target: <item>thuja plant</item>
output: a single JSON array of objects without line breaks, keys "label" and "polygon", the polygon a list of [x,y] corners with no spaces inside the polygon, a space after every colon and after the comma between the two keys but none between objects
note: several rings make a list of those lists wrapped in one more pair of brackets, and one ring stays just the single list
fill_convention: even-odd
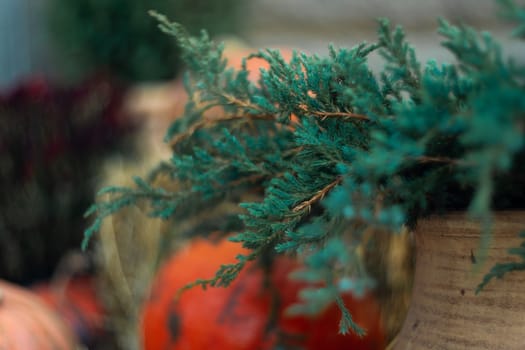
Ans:
[{"label": "thuja plant", "polygon": [[[152,217],[183,218],[215,206],[225,199],[237,201],[244,213],[232,219],[238,233],[232,239],[250,250],[249,254],[237,256],[237,263],[222,265],[213,278],[199,280],[187,287],[227,287],[249,261],[278,254],[297,253],[304,257],[306,269],[298,272],[295,277],[316,284],[301,294],[303,302],[293,311],[307,313],[317,311],[334,300],[342,310],[340,332],[361,331],[342,302],[341,293],[350,291],[360,294],[375,284],[363,262],[363,240],[370,231],[379,230],[395,234],[427,215],[463,209],[482,226],[481,246],[489,244],[494,209],[523,207],[525,159],[525,67],[504,57],[501,46],[490,34],[439,20],[439,32],[444,39],[443,46],[455,56],[454,63],[419,62],[415,50],[406,40],[402,27],[393,28],[386,19],[379,20],[377,42],[360,44],[350,49],[330,47],[327,57],[297,53],[287,63],[276,50],[262,50],[245,59],[260,58],[268,62],[270,68],[262,70],[259,81],[252,84],[245,67],[237,71],[227,67],[222,45],[215,45],[203,31],[200,37],[191,37],[180,24],[169,22],[164,16],[153,13],[165,33],[175,36],[188,69],[185,81],[190,97],[183,117],[175,121],[168,131],[165,139],[173,148],[173,156],[154,170],[148,179],[135,178],[135,187],[109,187],[101,190],[100,195],[111,193],[110,199],[96,203],[86,214],[94,216],[93,224],[85,233],[86,242],[99,229],[104,218],[141,200],[150,203]],[[525,38],[525,9],[510,1],[498,1],[504,14],[520,23],[513,36]],[[497,266],[482,284],[510,270],[523,269],[524,264]],[[176,192],[155,185],[154,179],[162,174],[178,184]],[[378,71],[369,67],[368,58],[375,53],[383,57],[384,64]],[[260,200],[243,202],[243,193],[260,194]],[[525,259],[525,250],[517,248],[514,252]]]}]

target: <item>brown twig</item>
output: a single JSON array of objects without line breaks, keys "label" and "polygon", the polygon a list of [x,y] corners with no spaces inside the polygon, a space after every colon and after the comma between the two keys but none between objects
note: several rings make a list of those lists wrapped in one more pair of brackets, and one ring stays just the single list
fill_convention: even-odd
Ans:
[{"label": "brown twig", "polygon": [[308,110],[307,106],[303,104],[302,104],[298,107],[305,112],[322,118],[322,119],[331,118],[343,118],[363,120],[370,120],[368,119],[370,118],[365,115],[360,114],[351,112],[343,112],[339,111],[337,112],[315,111]]},{"label": "brown twig", "polygon": [[307,208],[309,209],[310,208],[312,204],[319,201],[324,198],[325,195],[336,186],[342,182],[342,177],[337,177],[336,180],[335,180],[320,190],[316,192],[314,196],[307,200],[302,202],[294,207],[291,211],[296,212],[301,211]]},{"label": "brown twig", "polygon": [[422,156],[416,158],[418,162],[423,163],[441,163],[456,164],[460,163],[460,161],[456,159],[445,157],[438,157],[426,156]]},{"label": "brown twig", "polygon": [[236,187],[245,184],[250,183],[254,183],[266,177],[268,175],[262,174],[252,174],[252,175],[235,180],[232,181],[228,184],[232,187]]},{"label": "brown twig", "polygon": [[170,145],[172,147],[176,145],[182,141],[183,140],[190,137],[198,130],[204,127],[204,126],[209,123],[205,120],[200,120],[192,125],[184,132],[179,134],[171,140]]},{"label": "brown twig", "polygon": [[264,112],[264,111],[261,107],[251,103],[249,101],[241,100],[236,97],[229,94],[223,93],[220,95],[225,98],[228,102],[228,104],[234,105],[240,107]]},{"label": "brown twig", "polygon": [[297,153],[301,152],[304,148],[304,146],[299,146],[292,148],[282,152],[284,158],[297,155]]},{"label": "brown twig", "polygon": [[171,147],[175,146],[183,140],[188,138],[192,136],[195,132],[206,127],[209,127],[222,122],[227,122],[239,120],[243,120],[247,121],[254,120],[275,120],[275,116],[270,114],[248,114],[244,115],[227,115],[215,117],[211,117],[205,118],[196,122],[192,125],[185,131],[181,133],[174,137],[170,143]]},{"label": "brown twig", "polygon": [[314,111],[309,113],[321,117],[322,119],[333,118],[345,118],[363,120],[370,120],[367,116],[355,113],[347,112],[328,112],[318,111]]},{"label": "brown twig", "polygon": [[[336,112],[314,111],[309,111],[306,106],[303,104],[298,107],[304,111],[313,115],[320,117],[324,119],[329,118],[349,118],[363,120],[369,120],[369,117],[361,114],[349,112]],[[222,97],[226,98],[229,104],[248,109],[263,111],[260,107],[247,101],[241,100],[231,95],[222,93]]]}]

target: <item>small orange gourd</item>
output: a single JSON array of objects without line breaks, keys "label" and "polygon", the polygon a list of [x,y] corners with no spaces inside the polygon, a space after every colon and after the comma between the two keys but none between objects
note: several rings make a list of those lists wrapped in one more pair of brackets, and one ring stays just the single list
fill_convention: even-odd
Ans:
[{"label": "small orange gourd", "polygon": [[41,301],[38,297],[28,290],[5,281],[0,280],[0,349],[17,350],[72,350],[76,349],[76,342],[74,336],[71,331],[58,315]]},{"label": "small orange gourd", "polygon": [[93,276],[78,276],[63,281],[42,283],[37,284],[32,287],[32,291],[38,296],[53,310],[62,317],[83,344],[90,345],[96,342],[104,333],[104,323],[105,313],[101,302],[98,298],[95,286],[95,281]]}]

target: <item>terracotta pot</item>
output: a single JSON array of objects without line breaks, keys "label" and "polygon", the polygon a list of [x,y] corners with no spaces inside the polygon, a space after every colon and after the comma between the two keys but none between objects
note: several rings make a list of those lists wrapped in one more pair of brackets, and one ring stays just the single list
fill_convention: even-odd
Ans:
[{"label": "terracotta pot", "polygon": [[487,260],[483,263],[476,257],[479,246],[479,225],[466,219],[466,215],[457,213],[438,218],[421,221],[416,228],[416,267],[412,301],[405,321],[393,348],[403,350],[444,349],[448,350],[465,349],[490,349],[525,350],[525,272],[510,272],[501,279],[494,279],[476,296],[475,289],[495,263],[513,261],[513,257],[508,255],[507,248],[518,247],[522,243],[517,234],[525,229],[525,212],[503,212],[496,215],[490,247],[487,252]]}]

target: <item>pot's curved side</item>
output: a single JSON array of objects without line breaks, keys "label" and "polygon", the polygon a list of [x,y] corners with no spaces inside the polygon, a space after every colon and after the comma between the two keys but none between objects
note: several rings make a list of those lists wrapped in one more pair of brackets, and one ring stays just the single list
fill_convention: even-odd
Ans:
[{"label": "pot's curved side", "polygon": [[457,213],[434,219],[422,220],[418,225],[416,232],[416,247],[417,253],[413,295],[407,317],[399,334],[394,348],[398,350],[413,350],[436,349],[457,350],[461,349],[520,350],[525,349],[525,272],[509,272],[504,278],[491,281],[480,294],[475,295],[476,287],[493,265],[498,262],[508,262],[513,260],[506,250],[511,247],[517,247],[522,243],[517,234],[525,229],[525,212],[506,212],[496,214],[492,238],[486,262],[482,264],[476,255],[480,244],[479,237],[480,228],[478,224],[466,220],[464,214]]}]

